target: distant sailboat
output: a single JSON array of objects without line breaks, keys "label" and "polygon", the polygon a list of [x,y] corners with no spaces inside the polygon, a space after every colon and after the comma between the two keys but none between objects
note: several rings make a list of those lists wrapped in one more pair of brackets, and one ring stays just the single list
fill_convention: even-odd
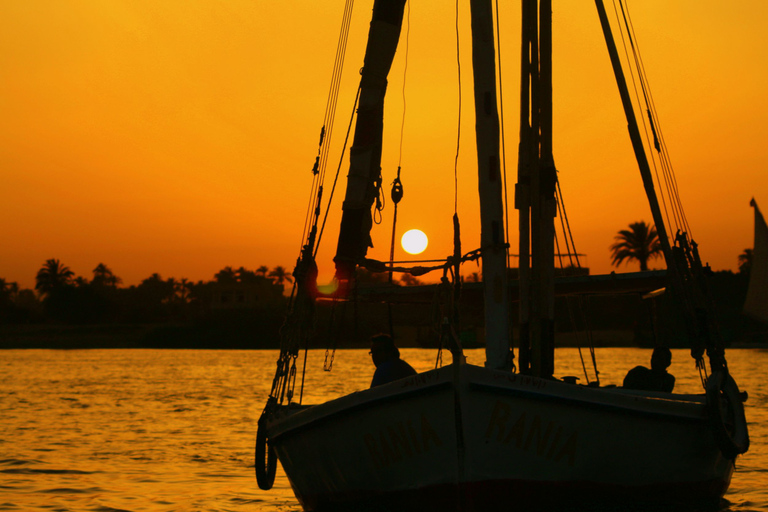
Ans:
[{"label": "distant sailboat", "polygon": [[768,323],[768,226],[754,198],[749,203],[754,209],[754,245],[752,251],[752,258],[748,291],[743,309],[744,314],[756,320]]}]

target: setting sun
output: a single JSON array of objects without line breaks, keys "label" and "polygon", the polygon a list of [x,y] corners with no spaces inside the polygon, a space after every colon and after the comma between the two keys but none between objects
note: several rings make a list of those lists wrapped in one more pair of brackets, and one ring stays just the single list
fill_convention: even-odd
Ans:
[{"label": "setting sun", "polygon": [[428,239],[426,235],[423,231],[417,229],[413,229],[408,231],[402,236],[401,241],[402,248],[409,254],[420,254],[425,250],[428,244]]}]

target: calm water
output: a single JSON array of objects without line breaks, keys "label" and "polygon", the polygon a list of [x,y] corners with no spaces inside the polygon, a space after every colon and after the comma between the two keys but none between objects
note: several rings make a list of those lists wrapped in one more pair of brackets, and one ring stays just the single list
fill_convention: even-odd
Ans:
[{"label": "calm water", "polygon": [[[296,512],[300,510],[280,468],[273,491],[259,491],[253,476],[253,449],[257,420],[272,381],[276,351],[112,350],[52,351],[0,351],[0,510],[27,511],[275,511]],[[768,350],[743,349],[728,351],[729,364],[742,389],[749,392],[747,408],[752,444],[750,452],[740,458],[723,510],[768,512],[768,385],[766,381]],[[367,350],[345,350],[336,352],[333,373],[321,372],[324,351],[310,352],[309,367],[318,370],[308,375],[304,403],[314,403],[367,387],[372,371]],[[648,364],[649,351],[637,349],[600,349],[597,357],[603,383],[620,383],[627,370],[637,364]],[[675,351],[672,372],[677,378],[676,392],[700,392],[700,384],[687,351]],[[557,375],[583,375],[576,349],[559,349]],[[408,348],[402,353],[419,371],[434,368],[435,352]],[[481,351],[468,351],[469,363],[481,364],[484,359]]]}]

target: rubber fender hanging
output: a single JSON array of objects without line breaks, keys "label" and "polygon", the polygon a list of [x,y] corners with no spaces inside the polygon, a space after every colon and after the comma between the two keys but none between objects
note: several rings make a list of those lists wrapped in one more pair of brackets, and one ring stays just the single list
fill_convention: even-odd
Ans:
[{"label": "rubber fender hanging", "polygon": [[729,459],[735,459],[737,455],[745,453],[749,447],[749,436],[742,398],[735,380],[727,371],[714,371],[707,381],[706,394],[710,422],[717,443],[724,456]]},{"label": "rubber fender hanging", "polygon": [[265,490],[270,490],[274,483],[276,473],[277,459],[276,453],[273,447],[269,445],[269,440],[266,432],[266,428],[259,422],[256,439],[255,454],[255,470],[257,482],[260,489]]}]

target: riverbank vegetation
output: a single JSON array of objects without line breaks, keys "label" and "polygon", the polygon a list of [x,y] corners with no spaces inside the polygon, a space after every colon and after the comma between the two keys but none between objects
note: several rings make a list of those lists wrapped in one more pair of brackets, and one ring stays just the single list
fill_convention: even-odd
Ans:
[{"label": "riverbank vegetation", "polygon": [[[77,276],[57,259],[48,259],[37,273],[35,290],[20,288],[0,277],[0,348],[276,348],[287,305],[286,288],[292,284],[292,277],[286,268],[261,266],[255,269],[225,267],[210,280],[194,282],[152,274],[137,285],[122,286],[122,280],[103,262],[94,268],[90,277]],[[648,301],[636,294],[615,297],[595,296],[579,302],[573,297],[559,297],[556,302],[559,321],[556,327],[559,337],[565,344],[574,344],[580,337],[575,333],[588,325],[594,332],[592,340],[595,345],[652,345],[656,336],[665,336],[673,347],[684,341],[672,333],[681,327],[675,313],[673,298],[667,296]],[[433,304],[424,300],[421,305],[390,306],[382,301],[336,308],[328,301],[318,305],[316,321],[317,335],[313,344],[319,347],[356,346],[371,334],[395,329],[402,346],[432,346],[434,338]],[[718,308],[723,337],[728,343],[749,342],[766,329],[741,315],[750,270],[745,264],[738,273],[727,271],[715,272],[710,280]],[[481,298],[464,293],[461,337],[468,347],[483,344]],[[360,282],[386,284],[388,274],[373,274],[362,271]],[[401,286],[421,286],[416,278],[408,276],[393,284]],[[477,283],[482,277],[474,272],[466,278],[467,283]],[[333,333],[353,332],[349,339]],[[756,341],[766,341],[760,334]]]}]

